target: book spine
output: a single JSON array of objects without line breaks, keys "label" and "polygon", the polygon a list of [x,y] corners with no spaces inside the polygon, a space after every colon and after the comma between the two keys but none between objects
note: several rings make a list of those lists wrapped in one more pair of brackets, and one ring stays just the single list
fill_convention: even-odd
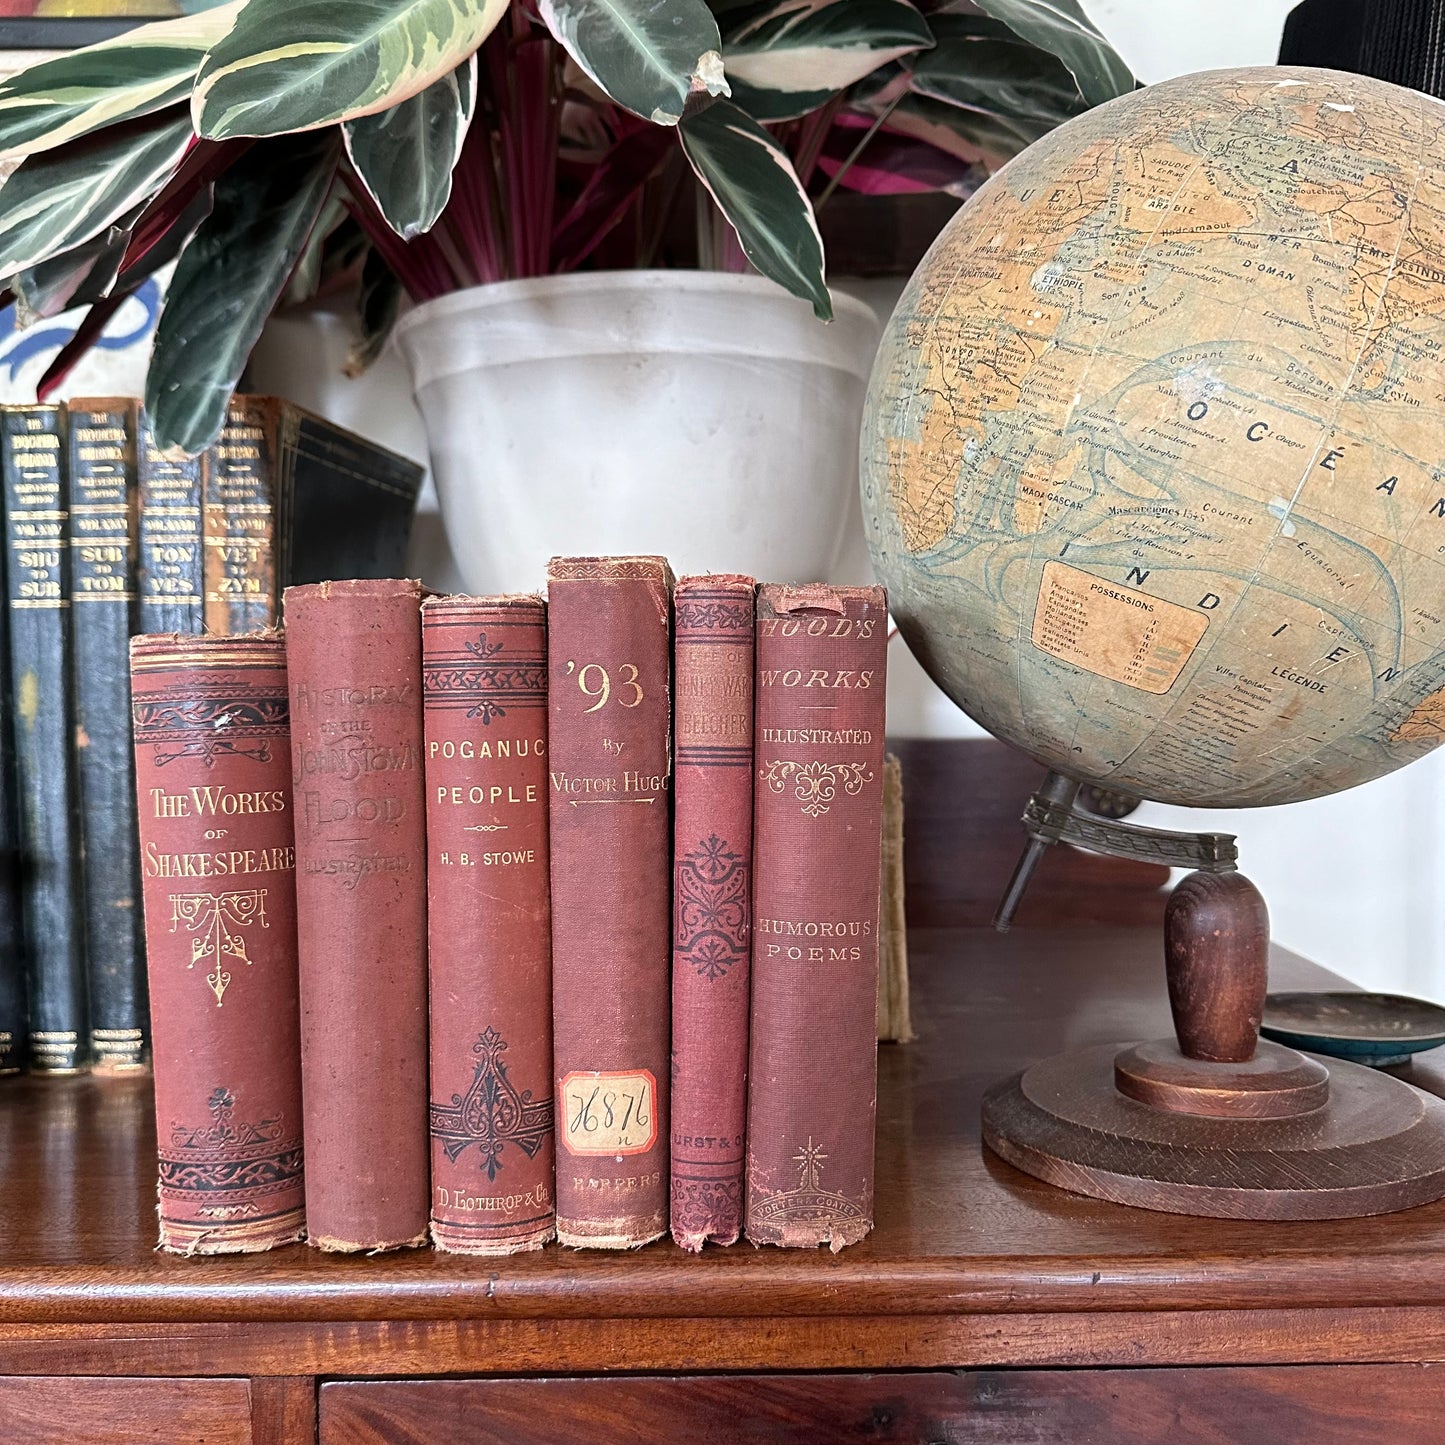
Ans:
[{"label": "book spine", "polygon": [[425,471],[412,462],[288,403],[257,397],[256,404],[282,408],[277,430],[282,439],[282,485],[278,507],[279,558],[285,586],[341,577],[385,578],[403,571],[416,497]]},{"label": "book spine", "polygon": [[285,645],[276,635],[230,639],[140,636],[131,644],[132,710],[146,938],[150,965],[161,1247],[184,1254],[257,1251],[302,1238],[305,1224],[296,937],[295,874]]},{"label": "book spine", "polygon": [[670,1220],[673,1239],[684,1249],[699,1251],[706,1241],[733,1244],[742,1231],[750,958],[754,649],[754,581],[749,577],[713,576],[681,579],[675,591],[675,775],[673,871],[672,1054]]},{"label": "book spine", "polygon": [[276,625],[278,616],[276,487],[277,441],[274,411],[257,398],[233,397],[221,434],[206,456],[203,468],[203,571],[205,628],[213,634],[242,634]]},{"label": "book spine", "polygon": [[553,898],[554,1066],[558,1114],[557,1237],[564,1245],[633,1248],[666,1231],[669,1058],[670,886],[669,850],[670,572],[661,557],[554,559],[549,566],[549,758],[551,871]]},{"label": "book spine", "polygon": [[76,768],[80,807],[80,830],[92,1066],[99,1072],[124,1072],[144,1067],[147,1017],[127,652],[136,614],[136,406],[132,400],[73,400],[67,407],[70,508],[71,615]]},{"label": "book spine", "polygon": [[30,1061],[41,1072],[71,1072],[84,1065],[88,1030],[82,917],[79,905],[78,830],[72,742],[68,512],[61,409],[53,406],[14,406],[0,412],[0,457],[3,463],[9,549],[9,610],[23,921],[28,972]]},{"label": "book spine", "polygon": [[[0,1076],[19,1072],[27,1061],[28,1006],[21,887],[21,852],[17,811],[15,759],[13,734],[15,714],[11,682],[10,625],[7,609],[0,613]],[[10,597],[8,577],[18,564],[7,545],[0,553],[0,585]]]},{"label": "book spine", "polygon": [[204,629],[203,594],[202,457],[171,459],[158,450],[149,426],[141,417],[137,448],[139,504],[139,631],[146,633],[200,634]]},{"label": "book spine", "polygon": [[547,817],[547,669],[545,605],[537,597],[451,598],[431,599],[422,608],[430,1013],[431,1234],[438,1248],[490,1256],[538,1248],[554,1236],[554,1140]]},{"label": "book spine", "polygon": [[886,600],[882,588],[764,587],[759,592],[757,632],[753,965],[747,1155],[746,1235],[754,1243],[839,1249],[862,1238],[872,1226],[876,1051],[876,1024],[886,657]]},{"label": "book spine", "polygon": [[417,582],[386,580],[324,583],[288,589],[285,596],[297,858],[298,928],[309,1238],[325,1250],[372,1250],[426,1243],[428,1222],[427,961],[420,589]]}]

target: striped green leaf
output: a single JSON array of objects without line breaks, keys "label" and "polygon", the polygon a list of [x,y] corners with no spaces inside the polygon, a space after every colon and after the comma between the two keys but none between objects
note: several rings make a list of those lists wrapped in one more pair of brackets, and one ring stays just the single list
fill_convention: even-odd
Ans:
[{"label": "striped green leaf", "polygon": [[944,16],[934,17],[938,46],[910,62],[911,88],[917,94],[998,117],[1034,138],[1085,108],[1072,74],[1054,54],[1027,43],[985,18]]},{"label": "striped green leaf", "polygon": [[757,119],[767,121],[790,119],[808,112],[890,61],[933,45],[933,37],[923,15],[907,0],[787,0],[750,21],[725,39],[723,55],[735,100]]},{"label": "striped green leaf", "polygon": [[723,72],[719,25],[703,0],[538,0],[543,21],[584,72],[618,104],[658,124],[675,125],[681,117],[690,95],[727,95],[729,91]]},{"label": "striped green leaf", "polygon": [[0,277],[32,268],[42,261],[75,248],[97,236],[120,217],[142,205],[165,183],[193,140],[189,119],[178,107],[164,113],[111,128],[26,159],[0,187]]},{"label": "striped green leaf", "polygon": [[379,112],[416,95],[457,68],[480,45],[508,8],[505,0],[291,0],[248,0],[230,31],[205,57],[192,99],[196,131],[206,137],[270,136],[310,129]]},{"label": "striped green leaf", "polygon": [[392,229],[408,240],[431,229],[451,195],[452,175],[473,114],[477,92],[477,62],[474,54],[455,70],[410,99],[386,111],[352,120],[342,127],[347,153],[357,176]]},{"label": "striped green leaf", "polygon": [[732,102],[718,101],[682,121],[680,136],[688,160],[737,234],[745,255],[760,273],[811,303],[820,320],[831,320],[833,310],[825,282],[823,248],[812,207],[785,151],[771,134]]},{"label": "striped green leaf", "polygon": [[1007,25],[1017,36],[1057,56],[1073,76],[1084,99],[1089,106],[1100,104],[1133,90],[1138,83],[1126,64],[1088,19],[1077,0],[976,0],[978,8]]},{"label": "striped green leaf", "polygon": [[218,436],[229,400],[264,323],[284,287],[326,200],[340,153],[339,136],[331,131],[258,143],[214,183],[212,210],[180,254],[159,321],[146,386],[146,406],[161,446],[177,446],[189,454],[198,453]]},{"label": "striped green leaf", "polygon": [[95,45],[30,67],[0,82],[0,150],[16,157],[51,149],[102,127],[147,115],[186,99],[206,51],[226,33],[244,0],[234,0],[231,4],[142,26]]},{"label": "striped green leaf", "polygon": [[71,307],[92,304],[108,294],[118,275],[130,238],[130,227],[125,220],[80,246],[52,258],[16,275],[12,284],[18,301],[16,326],[23,329],[35,320],[55,316]]}]

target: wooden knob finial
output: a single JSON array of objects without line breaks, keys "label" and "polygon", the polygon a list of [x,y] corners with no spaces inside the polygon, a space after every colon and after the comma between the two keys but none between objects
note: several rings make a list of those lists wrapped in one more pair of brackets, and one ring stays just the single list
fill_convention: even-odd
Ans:
[{"label": "wooden knob finial", "polygon": [[1166,972],[1172,1012],[1181,1053],[1192,1059],[1236,1063],[1247,1062],[1254,1056],[1267,988],[1269,921],[1264,897],[1245,876],[1237,872],[1218,873],[1194,872],[1185,877],[1170,896],[1165,923]]}]

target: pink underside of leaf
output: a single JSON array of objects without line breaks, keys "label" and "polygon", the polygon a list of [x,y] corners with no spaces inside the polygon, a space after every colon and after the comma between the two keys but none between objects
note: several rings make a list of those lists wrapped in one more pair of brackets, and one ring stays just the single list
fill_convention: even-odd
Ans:
[{"label": "pink underside of leaf", "polygon": [[583,190],[556,227],[552,241],[551,268],[558,273],[570,271],[587,259],[639,198],[643,186],[663,168],[676,142],[671,129],[642,123],[618,140],[594,167]]},{"label": "pink underside of leaf", "polygon": [[37,384],[37,399],[44,402],[63,383],[74,367],[101,335],[105,327],[123,304],[134,292],[134,286],[126,290],[117,292],[93,304],[72,337],[63,345]]}]

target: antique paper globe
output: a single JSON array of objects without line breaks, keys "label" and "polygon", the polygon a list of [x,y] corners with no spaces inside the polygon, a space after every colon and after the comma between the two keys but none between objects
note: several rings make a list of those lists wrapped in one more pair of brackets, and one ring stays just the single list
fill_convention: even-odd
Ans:
[{"label": "antique paper globe", "polygon": [[1204,73],[1157,84],[1084,114],[1040,140],[982,187],[939,237],[908,286],[887,329],[871,381],[862,438],[862,495],[873,561],[909,645],[943,691],[985,727],[1071,777],[1162,801],[1204,806],[1274,805],[1343,790],[1414,760],[1441,742],[1445,705],[1445,104],[1373,79],[1320,70],[1261,68]]}]

